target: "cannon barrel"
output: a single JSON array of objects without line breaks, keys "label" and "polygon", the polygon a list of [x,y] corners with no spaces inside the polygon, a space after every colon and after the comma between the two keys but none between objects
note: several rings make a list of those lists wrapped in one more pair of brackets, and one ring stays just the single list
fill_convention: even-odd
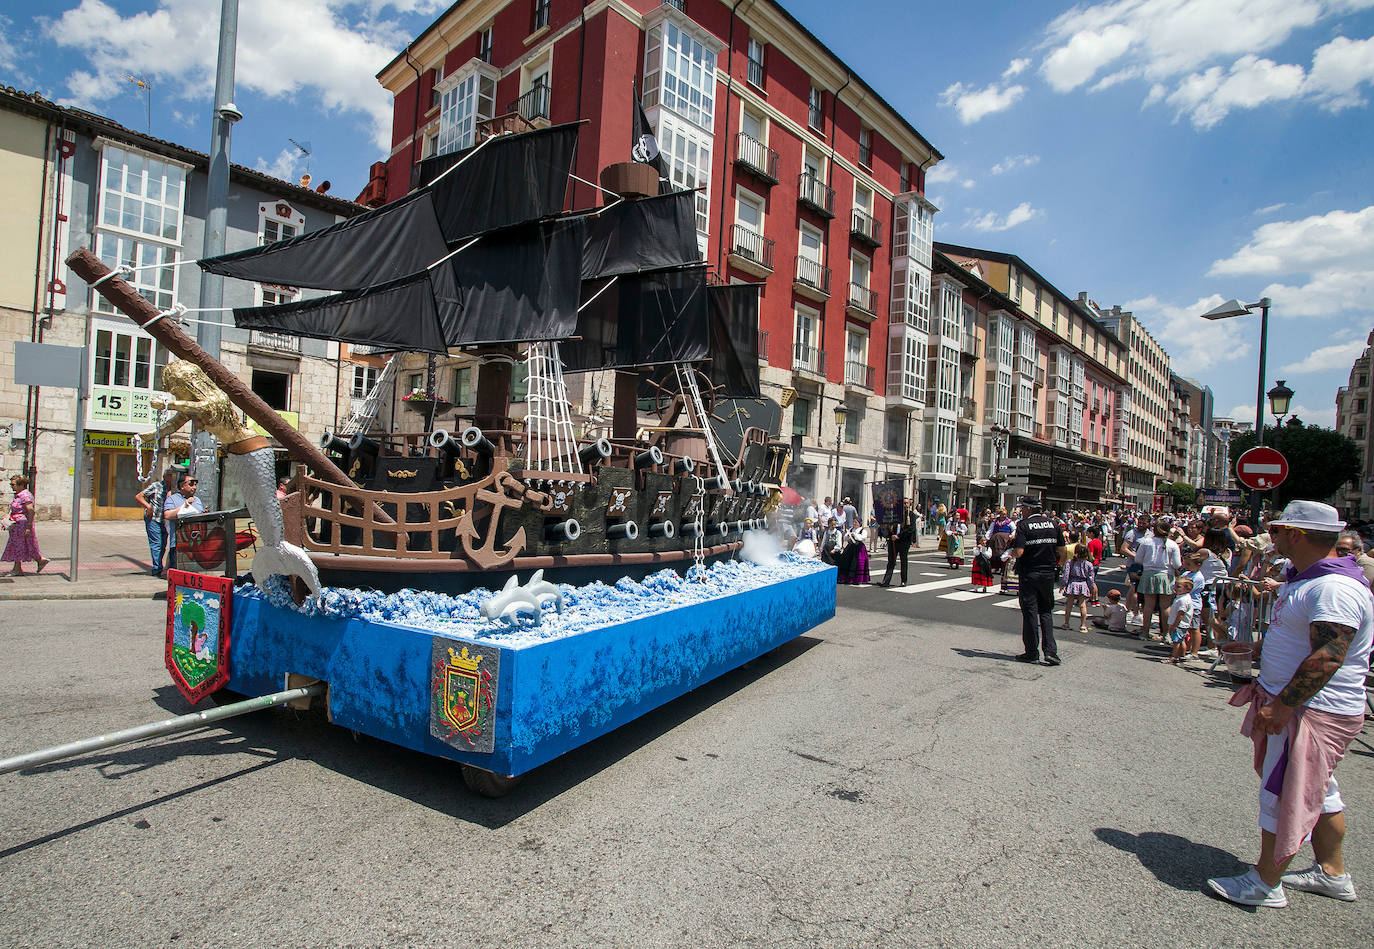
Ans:
[{"label": "cannon barrel", "polygon": [[461,434],[460,439],[463,446],[484,456],[489,457],[495,453],[495,448],[484,435],[481,429],[474,425],[466,427]]},{"label": "cannon barrel", "polygon": [[641,469],[652,466],[657,466],[662,465],[664,460],[662,450],[657,446],[651,446],[648,450],[635,453],[633,464],[636,469]]},{"label": "cannon barrel", "polygon": [[672,472],[679,475],[684,474],[689,474],[695,469],[695,463],[693,459],[686,457],[681,457],[674,461],[672,467]]},{"label": "cannon barrel", "polygon": [[608,459],[612,453],[612,447],[607,438],[603,437],[581,447],[578,452],[579,458],[584,465],[589,466],[596,462]]},{"label": "cannon barrel", "polygon": [[639,534],[639,529],[637,523],[632,520],[622,522],[609,525],[606,530],[607,536],[612,539],[619,539],[634,540],[638,538]]},{"label": "cannon barrel", "polygon": [[547,525],[544,529],[545,540],[552,542],[569,542],[577,540],[581,533],[580,523],[574,518],[569,518]]},{"label": "cannon barrel", "polygon": [[673,539],[677,533],[672,521],[664,520],[663,521],[651,522],[648,526],[647,530],[650,537]]},{"label": "cannon barrel", "polygon": [[326,430],[321,438],[320,447],[325,453],[336,459],[346,458],[350,450],[350,441]]}]

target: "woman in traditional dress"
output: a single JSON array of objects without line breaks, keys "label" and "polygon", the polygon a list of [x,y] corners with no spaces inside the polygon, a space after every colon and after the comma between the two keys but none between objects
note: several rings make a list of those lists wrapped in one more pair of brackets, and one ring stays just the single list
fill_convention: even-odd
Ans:
[{"label": "woman in traditional dress", "polygon": [[950,569],[960,569],[964,562],[964,548],[966,540],[966,526],[962,520],[957,518],[952,518],[947,529],[947,541],[946,554]]},{"label": "woman in traditional dress", "polygon": [[870,580],[866,542],[866,530],[860,527],[845,533],[845,544],[836,562],[839,570],[838,583],[855,585],[868,584]]},{"label": "woman in traditional dress", "polygon": [[980,534],[977,539],[977,543],[973,555],[972,577],[974,589],[980,592],[989,592],[994,582],[994,568],[988,536]]},{"label": "woman in traditional dress", "polygon": [[1,560],[13,563],[12,575],[23,575],[22,562],[31,560],[36,562],[36,572],[41,572],[49,562],[40,552],[35,529],[35,499],[30,491],[28,478],[22,475],[15,475],[9,480],[14,496],[10,506],[6,527],[9,535]]}]

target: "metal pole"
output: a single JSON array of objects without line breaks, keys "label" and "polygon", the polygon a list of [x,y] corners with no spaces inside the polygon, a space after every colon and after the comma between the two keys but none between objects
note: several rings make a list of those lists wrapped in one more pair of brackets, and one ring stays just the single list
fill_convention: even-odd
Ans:
[{"label": "metal pole", "polygon": [[0,760],[0,775],[53,762],[121,744],[183,732],[215,722],[294,701],[323,694],[327,686],[322,682],[307,687],[292,689],[210,709],[72,742],[46,749]]},{"label": "metal pole", "polygon": [[[80,521],[80,507],[81,487],[84,470],[84,421],[89,395],[88,381],[89,365],[89,349],[82,347],[80,375],[78,379],[74,433],[74,455],[71,522],[69,547],[70,557],[69,582],[77,582],[79,573]],[[88,310],[85,320],[84,339],[90,341],[91,316]]]},{"label": "metal pole", "polygon": [[[230,170],[230,151],[231,129],[237,113],[225,107],[232,106],[234,96],[235,64],[238,0],[222,0],[219,44],[207,185],[207,202],[203,250],[204,258],[224,254],[226,247],[227,207]],[[216,308],[223,304],[223,276],[203,271],[201,275],[199,307]],[[198,323],[197,339],[201,347],[218,360],[220,353],[221,330],[217,319],[208,319]]]},{"label": "metal pole", "polygon": [[[1259,355],[1255,434],[1255,447],[1263,446],[1263,418],[1264,412],[1267,340],[1267,326],[1268,314],[1271,302],[1269,298],[1263,297],[1258,304],[1261,309],[1261,334]],[[1261,499],[1258,491],[1252,491],[1251,515],[1255,532],[1259,532],[1259,515],[1261,507]]]}]

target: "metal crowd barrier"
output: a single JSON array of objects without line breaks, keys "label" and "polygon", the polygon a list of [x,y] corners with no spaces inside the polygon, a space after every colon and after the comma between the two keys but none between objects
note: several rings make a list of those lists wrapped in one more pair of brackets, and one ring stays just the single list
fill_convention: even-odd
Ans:
[{"label": "metal crowd barrier", "polygon": [[[1275,599],[1275,593],[1266,589],[1263,581],[1239,577],[1231,577],[1213,586],[1213,618],[1217,617],[1230,603],[1230,610],[1226,636],[1231,641],[1261,645],[1270,625]],[[1209,671],[1214,671],[1225,661],[1219,650],[1218,658],[1214,660]]]}]

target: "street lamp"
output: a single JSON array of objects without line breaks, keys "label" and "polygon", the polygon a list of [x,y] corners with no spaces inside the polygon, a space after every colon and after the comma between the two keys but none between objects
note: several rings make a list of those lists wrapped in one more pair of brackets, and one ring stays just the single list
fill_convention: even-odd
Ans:
[{"label": "street lamp", "polygon": [[1074,506],[1076,511],[1079,504],[1079,493],[1080,477],[1082,472],[1085,467],[1085,463],[1080,461],[1074,461],[1073,465],[1075,476],[1075,483]]},{"label": "street lamp", "polygon": [[999,508],[1005,505],[1001,486],[1006,479],[1002,474],[1002,458],[1007,446],[1011,430],[1007,427],[994,423],[989,430],[993,436],[994,458],[994,472],[992,477],[997,495],[997,504]]},{"label": "street lamp", "polygon": [[1268,394],[1271,410],[1276,419],[1275,448],[1277,448],[1282,428],[1284,417],[1288,416],[1294,391],[1287,387],[1284,380],[1278,380],[1276,386],[1269,390]]},{"label": "street lamp", "polygon": [[846,423],[848,411],[843,404],[838,404],[834,410],[834,420],[837,428],[836,441],[836,451],[834,481],[833,499],[836,503],[840,503],[840,458],[844,427]]},{"label": "street lamp", "polygon": [[[1210,320],[1219,320],[1245,315],[1258,309],[1261,315],[1261,325],[1256,406],[1255,443],[1257,447],[1263,445],[1263,412],[1265,392],[1267,333],[1267,323],[1271,300],[1267,297],[1263,297],[1254,304],[1243,304],[1237,299],[1230,300],[1203,314],[1202,318]],[[1259,492],[1252,492],[1251,514],[1257,529],[1260,506]]]}]

